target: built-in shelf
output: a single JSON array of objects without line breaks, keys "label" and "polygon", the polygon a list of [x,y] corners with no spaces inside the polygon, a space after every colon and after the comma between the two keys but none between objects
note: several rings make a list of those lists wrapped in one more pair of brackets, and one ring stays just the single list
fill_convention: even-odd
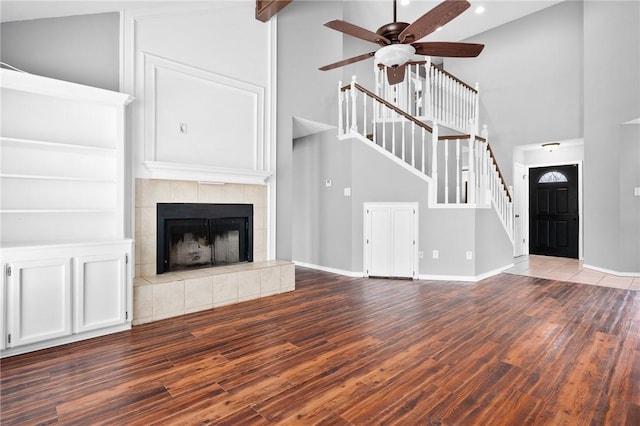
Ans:
[{"label": "built-in shelf", "polygon": [[67,213],[71,214],[78,213],[114,213],[118,210],[114,209],[0,209],[0,214],[35,214],[58,213]]},{"label": "built-in shelf", "polygon": [[0,265],[4,270],[0,303],[0,356],[6,356],[66,343],[130,328],[132,314],[132,241],[125,232],[126,210],[132,191],[132,183],[127,181],[125,169],[125,107],[133,98],[124,94],[0,68],[1,109],[0,148],[0,221]]},{"label": "built-in shelf", "polygon": [[29,175],[9,174],[4,174],[0,173],[0,179],[13,179],[36,180],[41,180],[64,181],[79,182],[102,183],[107,183],[112,184],[117,182],[114,180],[98,179],[86,177],[57,176],[50,176],[52,175],[44,176]]}]

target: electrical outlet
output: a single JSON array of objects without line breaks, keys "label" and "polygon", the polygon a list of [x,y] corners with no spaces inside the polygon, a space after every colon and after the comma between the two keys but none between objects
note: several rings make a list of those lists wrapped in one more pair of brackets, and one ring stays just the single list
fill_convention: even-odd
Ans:
[{"label": "electrical outlet", "polygon": [[424,253],[423,251],[419,251],[418,254],[419,259],[423,259],[424,257]]},{"label": "electrical outlet", "polygon": [[433,250],[432,255],[433,259],[438,259],[439,257],[439,251],[437,250]]},{"label": "electrical outlet", "polygon": [[466,259],[468,260],[472,260],[472,253],[471,251],[467,251],[466,254]]}]

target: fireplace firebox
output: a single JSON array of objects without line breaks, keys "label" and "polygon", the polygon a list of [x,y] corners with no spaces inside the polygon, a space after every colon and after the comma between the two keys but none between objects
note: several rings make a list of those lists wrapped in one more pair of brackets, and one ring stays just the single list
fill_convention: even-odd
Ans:
[{"label": "fireplace firebox", "polygon": [[226,265],[253,261],[253,206],[249,204],[211,204],[189,203],[157,203],[157,273]]}]

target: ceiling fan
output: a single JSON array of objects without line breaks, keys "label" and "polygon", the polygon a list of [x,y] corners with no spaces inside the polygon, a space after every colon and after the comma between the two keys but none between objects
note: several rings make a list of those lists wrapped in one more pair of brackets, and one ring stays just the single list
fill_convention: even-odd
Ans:
[{"label": "ceiling fan", "polygon": [[323,24],[328,27],[354,37],[375,43],[381,46],[377,51],[367,53],[330,64],[318,69],[325,71],[350,64],[375,56],[378,61],[387,68],[387,77],[390,84],[397,84],[404,80],[406,65],[414,54],[443,57],[477,57],[484,48],[483,44],[455,42],[417,42],[417,41],[440,28],[461,14],[471,6],[467,0],[446,0],[439,4],[412,23],[397,22],[397,1],[393,0],[393,22],[381,26],[375,33],[366,29],[342,20],[333,20]]}]

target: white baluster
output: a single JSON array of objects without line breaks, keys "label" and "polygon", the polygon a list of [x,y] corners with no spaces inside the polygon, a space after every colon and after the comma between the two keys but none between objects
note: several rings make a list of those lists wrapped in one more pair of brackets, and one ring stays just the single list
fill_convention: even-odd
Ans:
[{"label": "white baluster", "polygon": [[344,133],[343,120],[343,111],[344,93],[342,90],[342,81],[339,81],[338,86],[338,134],[339,136],[343,136],[345,132]]},{"label": "white baluster", "polygon": [[405,143],[406,145],[405,138],[405,123],[406,121],[404,117],[402,117],[401,127],[402,135],[402,148],[401,153],[403,162],[404,161],[406,161],[405,156]]},{"label": "white baluster", "polygon": [[350,89],[347,89],[349,90],[344,92],[345,100],[345,107],[346,105],[344,118],[345,120],[345,133],[350,131],[351,125],[350,121],[351,119],[351,102]]},{"label": "white baluster", "polygon": [[454,123],[454,116],[453,112],[455,104],[454,93],[454,83],[452,78],[448,77],[448,121],[453,127]]},{"label": "white baluster", "polygon": [[444,169],[444,182],[445,194],[444,196],[445,200],[445,204],[448,204],[449,200],[449,164],[448,160],[449,154],[449,148],[448,139],[444,139],[444,160],[445,164]]},{"label": "white baluster", "polygon": [[433,68],[429,59],[425,65],[425,81],[423,86],[424,88],[422,92],[422,107],[426,109],[423,111],[424,115],[428,118],[433,119],[433,95],[434,91],[432,87],[433,83]]},{"label": "white baluster", "polygon": [[475,162],[474,146],[475,144],[475,134],[470,134],[469,142],[468,165],[469,165],[468,176],[468,198],[467,202],[472,204],[477,202],[476,197]]},{"label": "white baluster", "polygon": [[454,117],[457,129],[458,128],[462,128],[460,120],[460,91],[461,85],[457,82],[455,82],[454,89],[454,97],[455,101],[454,108]]},{"label": "white baluster", "polygon": [[352,108],[351,130],[356,133],[357,133],[358,130],[357,123],[356,98],[357,98],[356,87],[355,88],[356,82],[356,77],[354,74],[352,77],[351,86]]},{"label": "white baluster", "polygon": [[[382,124],[383,144],[383,148],[387,150],[388,150],[386,142],[386,122],[387,120],[383,117],[382,120]],[[382,106],[382,112],[383,116],[387,113],[385,111],[386,107],[386,106]]]},{"label": "white baluster", "polygon": [[412,167],[415,167],[415,126],[416,126],[414,122],[411,122],[411,163]]},{"label": "white baluster", "polygon": [[435,118],[439,121],[441,121],[441,105],[442,89],[441,91],[442,76],[438,69],[433,70],[436,74],[436,102],[435,107],[436,105]]},{"label": "white baluster", "polygon": [[392,152],[395,156],[396,150],[396,124],[397,112],[393,111],[394,116],[390,124],[392,125]]},{"label": "white baluster", "polygon": [[363,135],[366,139],[367,137],[367,98],[368,96],[363,93]]},{"label": "white baluster", "polygon": [[479,110],[480,112],[479,104],[479,83],[475,83],[475,88],[476,92],[474,98],[474,133],[478,134],[477,133],[479,128]]},{"label": "white baluster", "polygon": [[423,126],[422,128],[421,147],[421,170],[424,175],[425,173],[426,152],[425,140],[426,134],[426,130]]},{"label": "white baluster", "polygon": [[432,194],[430,194],[432,198],[434,205],[437,204],[438,196],[438,182],[437,159],[437,148],[439,132],[438,126],[435,122],[432,129],[432,168],[431,170],[433,186],[432,187]]},{"label": "white baluster", "polygon": [[460,204],[460,196],[461,192],[460,181],[461,170],[460,163],[460,139],[456,139],[456,204]]},{"label": "white baluster", "polygon": [[413,115],[411,110],[413,102],[412,103],[411,88],[411,84],[412,80],[411,75],[411,67],[409,64],[406,68],[406,73],[405,78],[403,82],[405,91],[404,91],[406,99],[405,103],[405,107],[404,111],[405,111]]}]

